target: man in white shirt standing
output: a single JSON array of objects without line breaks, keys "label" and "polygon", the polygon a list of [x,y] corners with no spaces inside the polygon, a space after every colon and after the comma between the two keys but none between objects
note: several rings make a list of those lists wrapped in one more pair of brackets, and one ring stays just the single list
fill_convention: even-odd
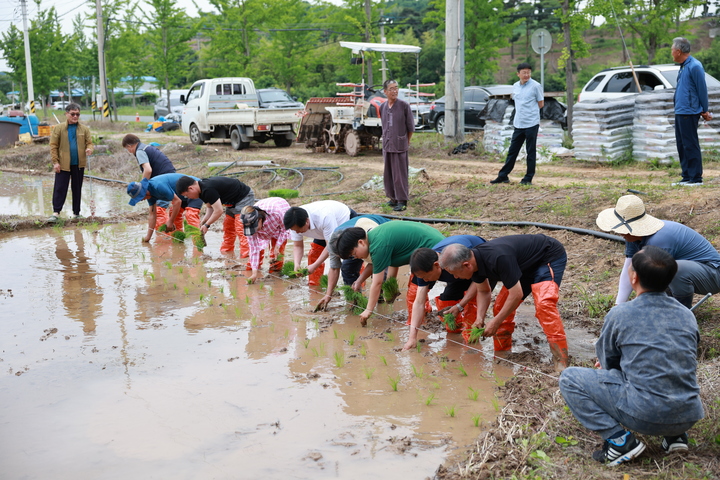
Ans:
[{"label": "man in white shirt standing", "polygon": [[356,217],[357,213],[345,204],[331,200],[313,202],[299,207],[292,207],[285,212],[284,219],[284,225],[287,230],[291,230],[290,239],[294,242],[293,257],[295,268],[299,269],[304,250],[303,237],[308,237],[313,239],[308,257],[308,268],[309,274],[308,285],[319,285],[321,277],[324,271],[324,262],[329,253],[325,247],[333,232],[337,227],[352,218]]},{"label": "man in white shirt standing", "polygon": [[544,95],[542,86],[531,78],[532,70],[530,64],[522,62],[517,66],[517,74],[520,80],[514,84],[512,96],[515,106],[513,123],[514,131],[505,164],[500,170],[496,179],[489,182],[492,184],[509,183],[508,176],[515,166],[515,162],[522,146],[525,142],[527,155],[527,172],[519,184],[524,185],[531,185],[535,173],[536,159],[536,144],[540,119],[540,110],[544,105]]}]

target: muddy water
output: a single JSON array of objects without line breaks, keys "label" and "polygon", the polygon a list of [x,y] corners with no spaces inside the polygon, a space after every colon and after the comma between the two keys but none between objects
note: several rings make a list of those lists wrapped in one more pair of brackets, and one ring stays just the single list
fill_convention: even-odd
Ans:
[{"label": "muddy water", "polygon": [[[53,213],[52,198],[54,176],[34,176],[0,172],[0,213],[7,215],[49,216]],[[91,180],[86,178],[83,183],[81,209],[81,215],[86,216],[96,215],[101,216],[109,216],[120,211],[129,211],[133,208],[128,205],[129,198],[124,189],[98,180]],[[71,215],[72,195],[69,190],[64,209],[64,214]]]},{"label": "muddy water", "polygon": [[[0,278],[0,372],[0,478],[358,478],[362,476],[424,478],[457,449],[471,443],[485,423],[493,420],[497,410],[496,385],[512,372],[439,335],[430,336],[422,351],[396,352],[405,342],[406,327],[375,315],[366,329],[337,300],[329,313],[315,314],[310,311],[321,295],[309,291],[303,280],[290,282],[271,277],[259,285],[248,285],[234,263],[219,257],[220,232],[209,233],[206,255],[163,238],[142,245],[143,226],[108,225],[101,228],[51,229],[0,237],[0,257],[5,275]],[[404,301],[379,309],[387,315],[402,307]],[[478,392],[478,399],[469,399],[470,387]],[[481,428],[473,426],[478,415]]]}]

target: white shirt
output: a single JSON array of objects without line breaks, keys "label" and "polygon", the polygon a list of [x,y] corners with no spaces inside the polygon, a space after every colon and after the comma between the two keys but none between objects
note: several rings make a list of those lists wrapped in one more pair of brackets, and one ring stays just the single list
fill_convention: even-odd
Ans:
[{"label": "white shirt", "polygon": [[289,233],[291,241],[302,241],[303,236],[319,240],[328,240],[337,227],[350,219],[350,208],[341,202],[330,200],[314,202],[301,206],[308,214],[310,222],[310,228],[301,235],[291,230]]}]

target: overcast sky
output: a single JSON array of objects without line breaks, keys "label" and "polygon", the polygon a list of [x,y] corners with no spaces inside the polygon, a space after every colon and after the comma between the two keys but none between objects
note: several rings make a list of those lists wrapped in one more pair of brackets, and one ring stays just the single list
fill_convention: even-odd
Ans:
[{"label": "overcast sky", "polygon": [[[59,16],[63,33],[68,34],[72,33],[73,27],[73,20],[78,14],[85,15],[95,11],[95,2],[86,0],[42,0],[41,7],[44,11],[54,6]],[[0,32],[6,33],[13,24],[21,31],[23,31],[22,6],[20,0],[0,0],[4,7],[0,11]],[[198,11],[193,4],[193,0],[177,0],[178,6],[185,9],[189,16],[197,16]],[[34,0],[27,0],[28,26],[30,26],[30,20],[37,17],[38,7]],[[208,0],[194,0],[203,12],[213,10]],[[0,71],[10,71],[4,58],[0,58]]]}]

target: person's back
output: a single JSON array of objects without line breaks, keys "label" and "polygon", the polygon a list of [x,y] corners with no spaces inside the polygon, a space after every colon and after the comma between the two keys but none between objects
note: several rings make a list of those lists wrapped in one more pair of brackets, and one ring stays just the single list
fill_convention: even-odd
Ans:
[{"label": "person's back", "polygon": [[143,171],[142,160],[146,157],[152,169],[151,178],[165,174],[175,173],[176,171],[175,167],[166,155],[156,147],[149,145],[138,143],[135,155],[139,165],[141,173]]}]

